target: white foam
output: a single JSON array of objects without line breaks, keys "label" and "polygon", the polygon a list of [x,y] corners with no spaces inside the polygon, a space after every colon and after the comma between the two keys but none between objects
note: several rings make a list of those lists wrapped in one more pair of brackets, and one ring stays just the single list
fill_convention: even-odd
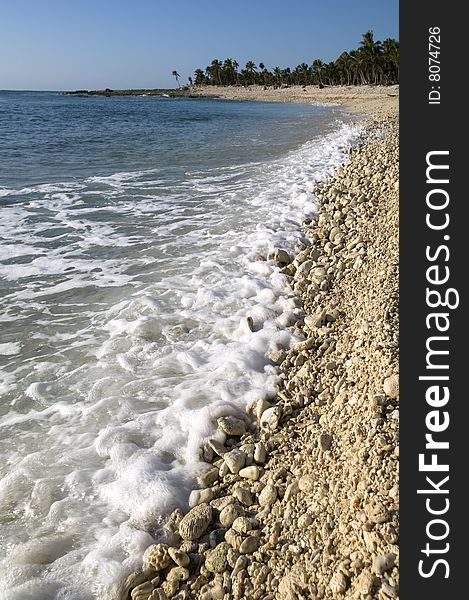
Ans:
[{"label": "white foam", "polygon": [[[0,482],[0,500],[14,508],[13,520],[6,529],[2,581],[8,598],[87,600],[95,595],[112,599],[128,571],[139,566],[143,550],[155,539],[162,537],[160,515],[178,505],[184,506],[204,467],[199,454],[201,444],[216,432],[216,418],[225,413],[239,414],[257,398],[273,396],[278,374],[265,355],[275,348],[288,346],[292,338],[283,323],[295,317],[295,306],[284,276],[272,260],[256,260],[257,254],[267,258],[278,246],[293,252],[303,239],[300,223],[315,212],[312,184],[326,178],[346,157],[343,150],[359,138],[361,127],[346,124],[327,136],[310,142],[276,162],[189,173],[179,188],[161,196],[161,201],[138,195],[146,177],[154,178],[152,171],[92,178],[71,188],[61,185],[42,186],[35,210],[47,211],[48,222],[31,226],[31,206],[4,207],[17,217],[12,239],[37,249],[54,228],[64,236],[56,247],[19,265],[3,260],[3,274],[13,287],[6,301],[17,303],[27,317],[35,315],[38,330],[20,346],[6,344],[6,355],[20,350],[26,358],[13,374],[8,393],[17,394],[7,413],[0,417],[0,455],[10,457],[9,473]],[[116,215],[97,223],[81,204],[95,185],[110,189],[103,194],[108,204],[93,210],[97,216]],[[22,434],[10,437],[18,447],[3,444],[13,430]],[[254,332],[247,326],[247,316],[254,320]],[[71,193],[78,197],[69,205]]]}]

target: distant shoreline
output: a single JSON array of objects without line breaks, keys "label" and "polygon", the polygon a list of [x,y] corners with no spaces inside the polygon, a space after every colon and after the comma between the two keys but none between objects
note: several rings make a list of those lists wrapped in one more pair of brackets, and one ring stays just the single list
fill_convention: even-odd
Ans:
[{"label": "distant shoreline", "polygon": [[177,89],[86,90],[66,91],[61,93],[65,95],[75,95],[87,97],[100,96],[108,97],[125,96],[145,96],[179,98],[201,98],[285,102],[313,102],[328,103],[344,105],[352,112],[363,114],[388,115],[397,114],[399,102],[399,85],[383,86],[366,85],[360,86],[326,86],[322,88],[315,86],[293,86],[277,88],[268,88],[259,85],[245,86],[195,86]]}]

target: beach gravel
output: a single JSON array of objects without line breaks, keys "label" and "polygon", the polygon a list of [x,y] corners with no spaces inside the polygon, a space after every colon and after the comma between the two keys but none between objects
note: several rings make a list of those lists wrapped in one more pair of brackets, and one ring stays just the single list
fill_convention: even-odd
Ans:
[{"label": "beach gravel", "polygon": [[293,324],[297,342],[270,355],[280,374],[276,397],[260,401],[246,414],[232,415],[232,407],[218,419],[218,428],[228,437],[226,445],[210,442],[201,454],[210,465],[202,487],[211,491],[192,495],[194,505],[183,518],[170,516],[172,538],[145,551],[145,571],[132,573],[127,580],[124,599],[227,600],[286,600],[319,599],[382,600],[399,597],[398,444],[399,409],[398,328],[398,123],[396,89],[392,89],[386,102],[383,90],[369,92],[353,90],[355,109],[375,114],[364,121],[362,141],[349,151],[349,159],[331,178],[313,189],[318,214],[303,226],[309,241],[292,256],[278,249],[274,261],[288,279],[303,316]]}]

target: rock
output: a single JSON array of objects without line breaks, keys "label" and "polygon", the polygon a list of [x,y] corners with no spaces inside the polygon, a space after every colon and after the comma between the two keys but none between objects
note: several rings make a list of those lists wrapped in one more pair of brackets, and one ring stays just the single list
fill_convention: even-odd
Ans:
[{"label": "rock", "polygon": [[152,567],[154,570],[159,571],[164,569],[170,564],[171,560],[170,556],[168,552],[169,547],[165,544],[153,544],[146,549],[143,556],[143,562],[146,567]]},{"label": "rock", "polygon": [[330,584],[330,588],[335,597],[336,594],[344,594],[347,588],[347,580],[344,574],[340,571],[336,571],[331,579]]},{"label": "rock", "polygon": [[256,465],[251,465],[251,466],[243,468],[239,471],[239,475],[244,478],[250,479],[251,480],[256,481],[259,479],[261,472],[260,468]]},{"label": "rock", "polygon": [[240,486],[233,491],[233,495],[239,502],[245,506],[251,506],[253,503],[253,499],[250,490],[244,487]]},{"label": "rock", "polygon": [[225,496],[218,498],[215,499],[210,502],[211,507],[217,511],[221,511],[226,507],[231,504],[235,503],[235,499],[233,496],[229,495],[230,496]]},{"label": "rock", "polygon": [[209,486],[216,481],[219,477],[219,469],[215,467],[212,467],[203,473],[200,477],[200,479],[203,485],[208,486]]},{"label": "rock", "polygon": [[217,441],[218,440],[210,439],[208,442],[209,445],[215,453],[219,456],[223,457],[226,452],[228,452],[228,450],[222,443]]},{"label": "rock", "polygon": [[325,452],[326,451],[330,450],[332,442],[332,437],[330,434],[322,432],[318,437],[318,445],[321,451]]},{"label": "rock", "polygon": [[209,503],[213,499],[214,493],[211,488],[205,488],[200,490],[192,490],[192,491],[189,497],[189,506],[192,508],[202,503]]},{"label": "rock", "polygon": [[153,591],[153,586],[149,581],[145,581],[133,589],[131,593],[131,600],[148,600]]},{"label": "rock", "polygon": [[168,547],[168,553],[171,558],[178,566],[182,567],[186,567],[190,564],[190,559],[187,553],[176,548]]},{"label": "rock", "polygon": [[235,474],[239,473],[242,468],[245,464],[246,460],[246,456],[244,452],[243,452],[238,449],[234,449],[231,451],[226,453],[223,458],[231,473]]},{"label": "rock", "polygon": [[261,399],[257,401],[256,406],[256,416],[259,421],[261,420],[262,415],[265,411],[266,410],[271,407],[271,404],[265,399]]},{"label": "rock", "polygon": [[300,530],[301,530],[307,527],[312,524],[313,520],[312,516],[308,513],[305,513],[298,518],[298,526]]},{"label": "rock", "polygon": [[317,328],[319,328],[323,326],[325,322],[325,312],[320,312],[322,313],[318,313],[306,316],[304,319],[305,326],[312,331]]},{"label": "rock", "polygon": [[310,273],[310,279],[315,283],[319,285],[320,284],[326,279],[327,275],[326,269],[323,267],[315,267]]},{"label": "rock", "polygon": [[358,593],[363,596],[368,596],[372,594],[375,582],[375,577],[369,570],[363,570],[360,574],[356,580],[355,587]]},{"label": "rock", "polygon": [[372,568],[373,572],[378,575],[382,575],[386,571],[393,567],[397,556],[393,553],[388,553],[380,556],[376,556],[373,560]]},{"label": "rock", "polygon": [[223,600],[224,596],[225,596],[225,592],[221,584],[222,583],[215,583],[210,589],[200,594],[199,600]]},{"label": "rock", "polygon": [[276,486],[271,483],[268,483],[259,495],[258,500],[259,505],[263,507],[272,505],[276,501],[277,497],[277,490]]},{"label": "rock", "polygon": [[287,502],[291,499],[298,493],[299,489],[299,483],[297,480],[293,480],[295,481],[290,482],[285,491],[284,497],[284,501]]},{"label": "rock", "polygon": [[244,516],[240,516],[235,519],[232,524],[232,528],[238,533],[242,534],[246,534],[253,529],[253,526],[250,519]]},{"label": "rock", "polygon": [[384,380],[383,389],[385,394],[391,399],[395,399],[399,397],[399,375],[394,374]]},{"label": "rock", "polygon": [[229,436],[240,436],[244,434],[246,430],[245,424],[242,420],[230,415],[230,416],[221,417],[217,420],[218,428]]},{"label": "rock", "polygon": [[245,511],[240,505],[236,504],[230,504],[221,511],[219,518],[220,524],[224,527],[230,527],[237,518],[245,515]]},{"label": "rock", "polygon": [[261,428],[270,430],[271,431],[275,431],[278,427],[280,421],[281,415],[281,410],[279,406],[275,406],[265,410],[262,415],[260,419],[260,424]]},{"label": "rock", "polygon": [[239,552],[242,554],[251,554],[257,550],[259,545],[259,541],[257,537],[249,536],[244,539],[239,547]]},{"label": "rock", "polygon": [[255,444],[254,456],[254,460],[258,463],[261,464],[265,464],[266,460],[266,451],[265,446],[261,443],[263,442],[259,442]]},{"label": "rock", "polygon": [[155,589],[149,597],[148,600],[169,600],[167,595],[164,589],[160,587],[160,588]]},{"label": "rock", "polygon": [[277,596],[279,600],[298,600],[305,597],[310,598],[312,596],[307,593],[308,588],[309,578],[305,568],[302,564],[296,564],[284,575],[279,584]]},{"label": "rock", "polygon": [[168,599],[171,599],[177,593],[179,586],[179,582],[176,580],[168,580],[164,581],[161,587],[164,591]]},{"label": "rock", "polygon": [[274,364],[279,365],[284,361],[287,355],[287,353],[283,350],[277,350],[270,353],[269,356],[270,359]]},{"label": "rock", "polygon": [[293,261],[292,260],[289,254],[285,250],[281,249],[277,249],[274,255],[274,260],[281,265],[285,265],[289,264]]},{"label": "rock", "polygon": [[239,550],[241,545],[245,538],[240,534],[234,530],[235,529],[229,528],[225,535],[225,539],[228,544],[233,548],[237,550]]},{"label": "rock", "polygon": [[382,502],[376,499],[372,499],[369,503],[365,505],[364,509],[366,515],[371,522],[376,524],[383,523],[389,520],[390,513],[386,508]]},{"label": "rock", "polygon": [[222,527],[211,531],[209,535],[209,544],[211,548],[215,548],[220,542],[224,540],[225,532],[226,534],[226,529]]},{"label": "rock", "polygon": [[179,566],[172,568],[168,573],[166,577],[167,581],[186,581],[189,577],[189,570],[183,567]]},{"label": "rock", "polygon": [[212,507],[206,503],[203,503],[193,508],[192,508],[182,520],[179,526],[179,534],[183,540],[196,540],[204,534],[212,520]]},{"label": "rock", "polygon": [[215,573],[222,573],[227,570],[228,566],[228,553],[230,549],[230,545],[226,542],[222,542],[213,549],[207,552],[205,559],[205,566],[210,572]]},{"label": "rock", "polygon": [[298,482],[298,486],[301,491],[305,493],[311,493],[314,489],[315,485],[315,481],[314,480],[311,476],[307,475],[303,475],[299,480]]}]

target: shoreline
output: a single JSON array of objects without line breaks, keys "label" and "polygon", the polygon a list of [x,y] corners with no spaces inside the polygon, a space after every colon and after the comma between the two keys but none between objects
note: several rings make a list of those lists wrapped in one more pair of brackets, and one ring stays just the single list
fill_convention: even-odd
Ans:
[{"label": "shoreline", "polygon": [[365,113],[378,115],[395,114],[398,109],[399,93],[399,85],[383,86],[364,85],[360,86],[327,86],[321,89],[317,86],[294,86],[275,88],[257,85],[247,86],[208,86],[193,86],[185,88],[167,89],[89,90],[65,91],[60,93],[67,95],[76,95],[86,97],[114,97],[129,96],[140,97],[144,96],[153,97],[225,99],[226,100],[313,103],[337,104],[345,105],[350,112],[361,114]]},{"label": "shoreline", "polygon": [[[166,522],[167,544],[153,544],[144,554],[144,570],[129,575],[120,598],[136,600],[194,599],[207,600],[292,600],[306,598],[388,599],[398,597],[398,438],[398,272],[398,98],[393,96],[379,108],[379,96],[356,98],[336,93],[334,102],[344,103],[355,112],[375,114],[365,124],[367,138],[350,152],[350,160],[315,190],[319,209],[314,221],[303,226],[310,241],[293,259],[279,248],[275,258],[287,276],[305,315],[297,324],[305,339],[288,349],[280,349],[269,357],[280,371],[280,383],[275,403],[259,400],[249,413],[217,420],[227,437],[226,444],[208,443],[202,451],[208,468],[202,479],[202,488],[191,493],[189,512],[173,511]],[[235,99],[266,100],[260,96]]]}]

